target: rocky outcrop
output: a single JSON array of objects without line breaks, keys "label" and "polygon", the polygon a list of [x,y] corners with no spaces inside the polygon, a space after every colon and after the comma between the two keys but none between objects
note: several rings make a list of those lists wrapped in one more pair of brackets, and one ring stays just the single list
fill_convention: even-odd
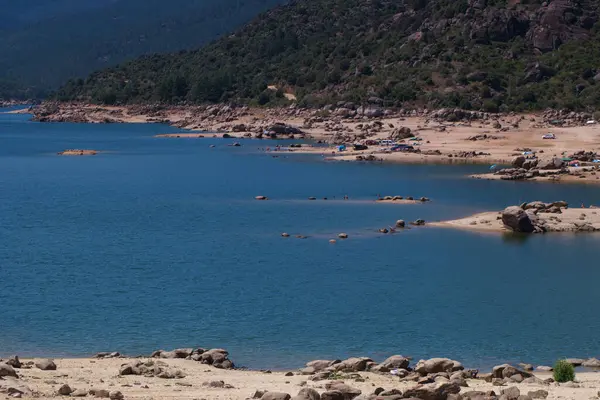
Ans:
[{"label": "rocky outcrop", "polygon": [[151,358],[176,359],[186,359],[200,362],[203,364],[211,365],[216,368],[225,369],[233,369],[235,366],[233,362],[228,358],[229,352],[223,349],[212,349],[208,350],[201,348],[181,348],[170,351],[158,350],[152,353]]},{"label": "rocky outcrop", "polygon": [[145,361],[138,360],[125,364],[123,364],[119,370],[119,375],[123,376],[132,375],[142,375],[148,377],[156,377],[166,379],[184,378],[185,374],[180,370],[170,368],[166,363],[158,361],[151,361],[153,360]]}]

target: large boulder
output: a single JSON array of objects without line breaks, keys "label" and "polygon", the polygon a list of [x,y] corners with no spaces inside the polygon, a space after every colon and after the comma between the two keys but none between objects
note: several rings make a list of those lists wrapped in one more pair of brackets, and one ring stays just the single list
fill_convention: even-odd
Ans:
[{"label": "large boulder", "polygon": [[177,349],[170,351],[166,351],[158,350],[160,351],[154,353],[153,356],[155,357],[167,359],[184,359],[188,357],[192,354],[193,350],[193,349],[189,348],[187,349]]},{"label": "large boulder", "polygon": [[502,219],[503,225],[514,232],[518,232],[531,233],[535,231],[535,227],[531,219],[529,214],[525,212],[525,210],[520,207],[516,206],[512,206],[506,208],[502,213]]},{"label": "large boulder", "polygon": [[38,369],[46,371],[52,370],[56,370],[57,368],[56,364],[52,360],[48,359],[43,359],[45,360],[39,360],[39,361],[35,363],[35,365]]},{"label": "large boulder", "polygon": [[352,372],[358,372],[367,370],[367,366],[374,361],[370,358],[364,357],[352,357],[334,365],[334,367],[337,371]]},{"label": "large boulder", "polygon": [[510,387],[501,391],[501,398],[504,400],[518,400],[520,397],[520,390],[516,387]]},{"label": "large boulder", "polygon": [[426,360],[420,360],[415,367],[416,372],[423,376],[433,373],[446,372],[453,372],[465,369],[460,362],[446,358],[433,358]]},{"label": "large boulder", "polygon": [[73,389],[67,384],[63,384],[57,391],[58,394],[62,396],[70,396],[73,391]]},{"label": "large boulder", "polygon": [[200,361],[204,364],[208,364],[213,366],[217,368],[226,369],[234,369],[234,364],[228,358],[228,352],[223,349],[211,349],[201,354]]},{"label": "large boulder", "polygon": [[323,370],[335,364],[341,363],[340,362],[340,360],[315,360],[308,362],[306,365],[307,368],[311,368],[314,369],[314,372],[318,372]]},{"label": "large boulder", "polygon": [[393,369],[405,369],[409,366],[410,360],[407,358],[400,355],[395,355],[388,358],[381,363],[371,368],[372,371],[377,372],[388,372]]},{"label": "large boulder", "polygon": [[548,170],[561,169],[565,164],[565,162],[560,158],[555,157],[550,159],[542,160],[538,162],[538,169],[543,170]]},{"label": "large boulder", "polygon": [[344,394],[338,391],[325,391],[321,396],[321,400],[345,400]]},{"label": "large boulder", "polygon": [[13,367],[5,363],[0,363],[0,378],[5,377],[5,376],[17,378],[18,377]]},{"label": "large boulder", "polygon": [[569,363],[575,367],[581,366],[586,360],[578,358],[568,358],[564,360]]},{"label": "large boulder", "polygon": [[261,398],[261,400],[290,400],[291,398],[290,394],[279,392],[266,392]]},{"label": "large boulder", "polygon": [[595,358],[591,358],[586,360],[582,363],[582,366],[590,368],[600,368],[600,360],[599,360]]},{"label": "large boulder", "polygon": [[528,378],[534,375],[529,372],[518,369],[511,365],[507,364],[504,364],[493,367],[492,372],[492,377],[502,379],[506,378],[510,378],[516,375],[520,375],[524,378]]},{"label": "large boulder", "polygon": [[320,395],[315,389],[309,388],[302,388],[296,396],[292,397],[291,400],[321,400],[321,396]]},{"label": "large boulder", "polygon": [[[351,387],[343,382],[333,381],[325,385],[326,389],[331,392],[338,392],[342,394],[344,400],[351,400],[360,395],[362,392],[361,390]],[[322,399],[324,398],[322,395]]]},{"label": "large boulder", "polygon": [[454,383],[442,383],[438,384],[434,383],[435,384],[419,385],[404,392],[404,398],[415,398],[423,400],[447,400],[450,395],[458,394],[461,390],[460,386]]},{"label": "large boulder", "polygon": [[389,139],[393,140],[397,140],[397,141],[409,138],[414,137],[414,135],[409,127],[402,127],[401,128],[397,128],[393,130],[389,136]]},{"label": "large boulder", "polygon": [[511,163],[512,167],[515,168],[522,168],[524,163],[525,163],[526,159],[524,156],[518,156],[514,157]]},{"label": "large boulder", "polygon": [[538,165],[539,161],[538,159],[528,159],[522,164],[521,168],[528,170],[535,168]]}]

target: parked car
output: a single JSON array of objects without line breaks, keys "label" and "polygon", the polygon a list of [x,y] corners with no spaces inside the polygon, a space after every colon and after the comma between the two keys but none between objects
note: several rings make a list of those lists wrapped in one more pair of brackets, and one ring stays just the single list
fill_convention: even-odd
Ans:
[{"label": "parked car", "polygon": [[548,133],[544,135],[543,134],[542,139],[556,139],[556,138],[555,134],[551,133]]},{"label": "parked car", "polygon": [[409,151],[414,150],[414,147],[410,145],[404,144],[397,144],[390,149],[393,151]]},{"label": "parked car", "polygon": [[368,148],[368,146],[366,145],[358,144],[354,144],[353,147],[354,150],[367,150]]},{"label": "parked car", "polygon": [[387,139],[385,140],[381,140],[379,144],[382,146],[391,146],[395,145],[395,142],[391,140],[387,140]]}]

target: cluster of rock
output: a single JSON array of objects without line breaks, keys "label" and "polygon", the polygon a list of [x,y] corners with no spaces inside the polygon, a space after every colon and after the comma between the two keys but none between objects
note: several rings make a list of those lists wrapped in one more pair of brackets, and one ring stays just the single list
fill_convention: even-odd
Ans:
[{"label": "cluster of rock", "polygon": [[[522,395],[517,387],[508,387],[497,394],[492,391],[486,392],[468,391],[468,379],[481,379],[491,383],[495,386],[504,386],[521,382],[541,384],[549,384],[534,377],[531,373],[507,364],[497,366],[488,374],[481,374],[476,370],[466,370],[460,362],[446,358],[436,358],[421,360],[411,367],[409,358],[399,355],[393,355],[379,364],[367,357],[355,357],[344,360],[315,360],[308,363],[298,373],[309,376],[311,381],[330,380],[325,385],[326,392],[320,394],[313,389],[305,388],[293,397],[286,393],[257,391],[253,397],[265,400],[345,400],[349,399],[362,400],[397,400],[401,399],[444,400],[476,399],[497,400],[514,400],[543,399],[548,396],[548,392],[543,390],[532,391]],[[403,391],[396,389],[386,390],[382,388],[376,388],[373,393],[364,393],[340,380],[347,379],[361,380],[359,373],[364,371],[397,375],[402,382],[415,382],[416,386]]]},{"label": "cluster of rock", "polygon": [[472,141],[480,141],[495,140],[499,140],[507,138],[504,136],[493,135],[483,134],[477,134],[479,135],[470,136],[465,139],[465,140]]},{"label": "cluster of rock", "polygon": [[[53,360],[45,359],[23,363],[20,361],[18,356],[14,356],[5,361],[0,360],[0,393],[6,393],[10,398],[35,397],[40,397],[40,394],[32,390],[27,386],[19,382],[20,380],[16,370],[21,369],[29,369],[35,367],[43,371],[53,371],[57,370],[57,366]],[[60,396],[83,397],[90,396],[100,398],[106,398],[112,400],[123,400],[125,396],[119,391],[111,391],[93,388],[88,390],[71,388],[68,384],[62,384],[55,393]],[[114,353],[102,353],[102,356],[97,355],[98,358],[115,358]],[[12,379],[5,384],[2,383],[7,379]]]},{"label": "cluster of rock", "polygon": [[566,202],[562,201],[551,203],[537,202],[525,203],[519,206],[511,206],[502,211],[501,218],[503,225],[508,229],[514,232],[527,233],[562,232],[583,232],[600,231],[600,225],[587,222],[583,213],[577,222],[563,222],[559,216],[568,205]]},{"label": "cluster of rock", "polygon": [[123,376],[128,375],[140,375],[148,377],[155,377],[165,379],[171,379],[184,378],[185,374],[181,370],[172,368],[166,363],[159,361],[147,360],[149,361],[136,360],[122,365],[119,371],[119,375]]},{"label": "cluster of rock", "polygon": [[580,151],[579,151],[569,155],[568,157],[574,160],[576,160],[584,162],[594,162],[592,161],[599,159],[598,154],[594,151],[588,151],[582,150]]},{"label": "cluster of rock", "polygon": [[502,180],[522,180],[533,179],[537,177],[545,177],[565,174],[569,174],[570,172],[562,158],[555,157],[541,160],[537,158],[527,158],[524,156],[517,156],[511,162],[512,168],[506,168],[498,170],[494,174],[500,176]]},{"label": "cluster of rock", "polygon": [[196,361],[205,364],[221,369],[231,369],[235,368],[234,363],[228,358],[229,354],[227,350],[217,348],[215,349],[191,348],[181,348],[170,351],[158,350],[152,353],[151,358],[174,359],[184,359]]},{"label": "cluster of rock", "polygon": [[416,198],[412,196],[408,196],[406,197],[395,195],[397,196],[386,196],[380,197],[379,196],[378,201],[412,201],[427,202],[431,201],[429,198],[425,197]]},{"label": "cluster of rock", "polygon": [[581,126],[584,125],[593,118],[591,114],[584,112],[577,112],[565,110],[547,109],[542,115],[543,122],[549,125],[555,125],[567,127]]},{"label": "cluster of rock", "polygon": [[481,156],[489,156],[490,154],[491,153],[472,151],[460,151],[458,152],[453,154],[449,154],[448,157],[453,158],[451,157],[458,158],[473,158]]}]

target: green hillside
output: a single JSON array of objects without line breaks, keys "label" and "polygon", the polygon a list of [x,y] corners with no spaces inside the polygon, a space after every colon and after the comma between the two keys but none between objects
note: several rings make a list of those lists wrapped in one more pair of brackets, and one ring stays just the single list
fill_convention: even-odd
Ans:
[{"label": "green hillside", "polygon": [[[386,105],[418,104],[436,107],[455,106],[492,111],[505,110],[537,109],[546,107],[593,108],[600,102],[600,41],[597,0],[576,2],[557,0],[546,3],[536,0],[523,1],[481,0],[298,0],[262,15],[234,35],[225,37],[195,52],[147,57],[95,73],[86,79],[67,83],[57,95],[64,100],[82,99],[108,103],[131,103],[153,101],[202,103],[234,100],[262,104],[283,103],[282,91],[294,92],[302,104],[319,105],[340,101],[384,101]],[[277,92],[266,89],[267,85],[276,85],[282,89]]]}]

